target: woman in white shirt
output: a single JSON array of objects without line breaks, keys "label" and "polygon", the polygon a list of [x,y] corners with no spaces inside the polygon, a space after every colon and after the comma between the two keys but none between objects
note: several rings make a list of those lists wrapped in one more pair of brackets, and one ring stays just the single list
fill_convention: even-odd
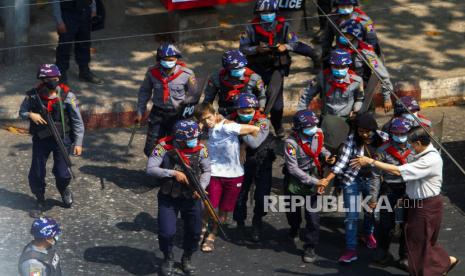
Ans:
[{"label": "woman in white shirt", "polygon": [[[226,221],[228,213],[233,212],[241,189],[243,179],[244,171],[243,165],[241,161],[241,153],[239,139],[239,135],[257,135],[260,129],[259,126],[240,124],[227,120],[214,109],[212,104],[200,104],[196,111],[196,116],[202,124],[209,129],[207,146],[211,162],[211,179],[207,191],[213,207],[219,209],[219,218],[221,223]],[[214,223],[212,230],[202,243],[202,251],[207,252],[213,251],[218,226]],[[204,227],[203,232],[207,229]]]}]

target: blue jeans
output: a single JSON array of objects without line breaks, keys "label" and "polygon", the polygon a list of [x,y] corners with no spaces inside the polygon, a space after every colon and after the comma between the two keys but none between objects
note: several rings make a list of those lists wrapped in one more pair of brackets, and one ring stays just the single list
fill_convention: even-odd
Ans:
[{"label": "blue jeans", "polygon": [[[343,186],[343,192],[344,208],[349,209],[346,213],[345,224],[345,229],[346,249],[355,250],[357,246],[357,235],[359,215],[361,210],[364,210],[359,204],[365,197],[369,195],[369,179],[365,178],[357,177],[352,184]],[[364,233],[368,235],[373,234],[374,230],[374,218],[373,213],[364,212]],[[360,192],[362,195],[360,198]]]}]

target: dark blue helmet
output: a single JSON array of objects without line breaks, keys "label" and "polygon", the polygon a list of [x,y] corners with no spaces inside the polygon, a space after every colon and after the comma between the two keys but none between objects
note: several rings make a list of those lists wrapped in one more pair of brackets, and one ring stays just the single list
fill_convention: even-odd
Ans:
[{"label": "dark blue helmet", "polygon": [[351,19],[346,21],[340,26],[340,28],[342,33],[347,34],[349,34],[353,36],[359,40],[362,40],[363,38],[363,25],[355,20]]},{"label": "dark blue helmet", "polygon": [[319,121],[319,120],[315,113],[311,111],[307,110],[301,110],[297,112],[296,113],[293,118],[293,129],[296,130],[300,130],[305,128],[312,127],[318,125]]},{"label": "dark blue helmet", "polygon": [[349,5],[358,6],[359,4],[358,0],[335,0],[334,3],[335,6],[340,5]]},{"label": "dark blue helmet", "polygon": [[182,58],[181,53],[174,44],[165,43],[161,45],[160,45],[158,49],[157,50],[157,55],[156,53],[157,61],[158,61],[166,57],[173,57]]},{"label": "dark blue helmet", "polygon": [[279,0],[257,0],[256,5],[255,3],[254,11],[255,13],[268,12],[274,12],[278,11]]},{"label": "dark blue helmet", "polygon": [[222,59],[222,64],[225,69],[233,69],[242,68],[244,67],[248,64],[247,59],[241,51],[237,50],[228,50],[223,54]]},{"label": "dark blue helmet", "polygon": [[200,129],[198,124],[194,121],[190,119],[184,119],[186,120],[181,120],[176,122],[173,129],[175,139],[184,141],[199,137],[200,135]]},{"label": "dark blue helmet", "polygon": [[49,78],[57,77],[61,77],[61,73],[58,67],[54,64],[41,64],[38,70],[37,77],[38,79]]},{"label": "dark blue helmet", "polygon": [[248,108],[257,108],[259,107],[259,103],[258,100],[254,94],[248,93],[241,93],[236,100],[235,105],[237,109]]},{"label": "dark blue helmet", "polygon": [[331,65],[342,66],[347,66],[351,64],[352,64],[352,58],[350,54],[346,51],[341,49],[336,49],[331,52],[330,59],[330,63]]},{"label": "dark blue helmet", "polygon": [[395,117],[390,123],[389,132],[393,134],[406,134],[411,130],[412,126],[412,121],[402,117]]},{"label": "dark blue helmet", "polygon": [[37,219],[32,223],[31,230],[31,236],[32,234],[35,239],[43,239],[52,238],[56,236],[57,235],[61,234],[61,230],[57,222],[53,219],[46,217],[42,217]]},{"label": "dark blue helmet", "polygon": [[396,116],[400,116],[402,114],[407,113],[407,111],[402,104],[402,103],[407,107],[410,112],[414,113],[420,111],[420,107],[417,101],[413,97],[409,96],[404,96],[397,100],[394,106],[394,113]]}]

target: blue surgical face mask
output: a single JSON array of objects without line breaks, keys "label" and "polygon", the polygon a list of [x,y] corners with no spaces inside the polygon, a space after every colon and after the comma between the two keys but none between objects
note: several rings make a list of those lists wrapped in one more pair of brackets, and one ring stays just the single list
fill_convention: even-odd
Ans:
[{"label": "blue surgical face mask", "polygon": [[161,60],[160,63],[161,66],[165,68],[169,69],[173,68],[176,64],[177,61],[171,61]]},{"label": "blue surgical face mask", "polygon": [[233,77],[239,78],[243,76],[245,72],[245,68],[241,68],[239,69],[231,69],[230,71],[230,75]]},{"label": "blue surgical face mask", "polygon": [[349,7],[351,8],[338,8],[337,12],[342,15],[347,15],[352,13],[353,11],[353,7]]},{"label": "blue surgical face mask", "polygon": [[412,122],[416,122],[414,116],[408,113],[404,114],[402,114],[402,118],[403,116],[404,118],[412,121]]},{"label": "blue surgical face mask", "polygon": [[349,68],[340,69],[332,68],[331,67],[331,71],[334,77],[339,78],[343,78],[347,75]]},{"label": "blue surgical face mask", "polygon": [[344,36],[339,36],[338,41],[340,44],[348,46],[346,45],[349,45],[349,40]]},{"label": "blue surgical face mask", "polygon": [[392,135],[392,137],[393,141],[397,143],[401,143],[402,144],[407,142],[407,136],[402,136]]},{"label": "blue surgical face mask", "polygon": [[272,23],[275,19],[276,17],[276,13],[267,13],[265,14],[260,14],[260,16],[261,20],[268,23]]},{"label": "blue surgical face mask", "polygon": [[194,138],[196,139],[187,140],[186,142],[186,146],[189,148],[193,148],[197,146],[198,144],[198,138]]},{"label": "blue surgical face mask", "polygon": [[318,129],[317,126],[313,126],[315,127],[306,128],[302,130],[303,134],[304,134],[308,136],[310,136],[310,137],[315,135]]},{"label": "blue surgical face mask", "polygon": [[238,114],[240,121],[245,122],[250,122],[253,118],[255,114],[255,111],[254,113],[248,114],[244,114],[238,113]]}]

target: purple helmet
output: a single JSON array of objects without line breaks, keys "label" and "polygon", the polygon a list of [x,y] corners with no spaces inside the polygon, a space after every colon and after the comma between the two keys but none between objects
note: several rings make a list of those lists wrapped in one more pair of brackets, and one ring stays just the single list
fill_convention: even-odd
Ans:
[{"label": "purple helmet", "polygon": [[359,4],[358,0],[335,0],[334,3],[335,6],[340,5],[349,5],[358,6]]},{"label": "purple helmet", "polygon": [[343,66],[347,66],[351,64],[352,64],[352,58],[350,54],[346,51],[341,49],[337,49],[332,51],[330,57],[330,64],[332,65]]},{"label": "purple helmet", "polygon": [[259,103],[258,100],[254,94],[248,93],[241,93],[236,100],[235,105],[237,109],[248,108],[257,108],[259,107]]},{"label": "purple helmet", "polygon": [[296,113],[293,118],[293,129],[296,130],[300,130],[308,127],[312,127],[318,125],[319,121],[319,120],[315,113],[311,111],[307,110],[301,110],[297,112]]},{"label": "purple helmet", "polygon": [[190,119],[184,119],[186,120],[181,120],[176,122],[173,129],[175,139],[184,141],[199,137],[200,135],[200,129],[198,124],[194,121]]},{"label": "purple helmet", "polygon": [[182,58],[181,53],[174,44],[165,43],[161,45],[160,45],[158,49],[157,50],[157,55],[156,53],[157,61],[158,61],[166,57],[173,57]]},{"label": "purple helmet", "polygon": [[278,11],[279,0],[257,0],[256,5],[255,3],[254,11],[255,13],[266,12],[274,12]]},{"label": "purple helmet", "polygon": [[35,239],[43,239],[52,238],[56,236],[57,235],[61,234],[61,230],[57,222],[53,219],[46,217],[42,217],[37,219],[32,223],[31,229],[31,233]]},{"label": "purple helmet", "polygon": [[389,131],[390,133],[395,134],[406,134],[411,130],[412,126],[412,122],[409,120],[402,117],[396,117],[390,122]]},{"label": "purple helmet", "polygon": [[355,20],[351,19],[346,21],[340,26],[342,33],[349,34],[353,36],[359,40],[362,40],[363,38],[363,26],[358,22]]},{"label": "purple helmet", "polygon": [[39,68],[37,75],[38,80],[39,79],[48,78],[61,77],[61,73],[58,67],[54,64],[42,64]]},{"label": "purple helmet", "polygon": [[247,59],[241,51],[237,50],[228,50],[223,54],[222,59],[222,64],[225,69],[233,69],[242,68],[244,67],[248,64]]},{"label": "purple helmet", "polygon": [[401,114],[408,113],[402,104],[402,103],[407,107],[409,111],[413,113],[416,112],[420,111],[420,107],[418,103],[413,97],[409,96],[404,96],[397,100],[394,107],[394,113],[396,116],[400,116]]}]

